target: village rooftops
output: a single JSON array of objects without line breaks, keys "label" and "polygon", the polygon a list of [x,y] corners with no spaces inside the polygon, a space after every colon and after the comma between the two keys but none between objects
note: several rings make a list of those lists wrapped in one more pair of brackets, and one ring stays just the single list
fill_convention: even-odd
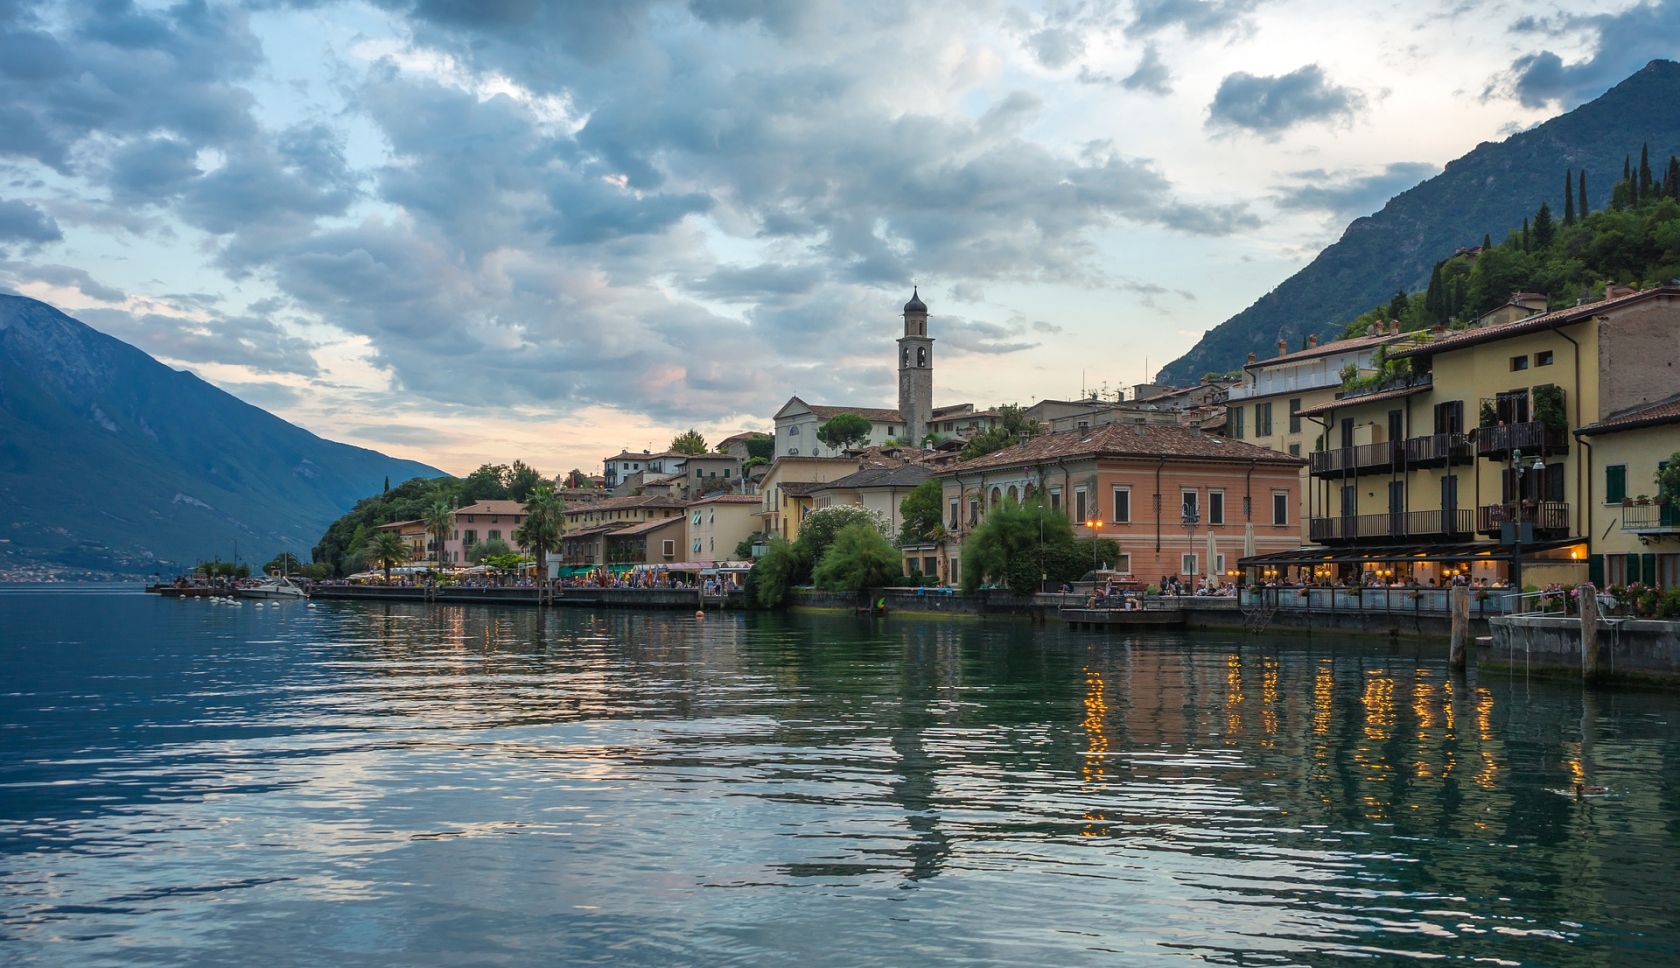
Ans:
[{"label": "village rooftops", "polygon": [[784,495],[792,497],[803,497],[808,495],[813,491],[826,485],[819,482],[784,481],[776,484]]},{"label": "village rooftops", "polygon": [[376,526],[374,530],[399,530],[406,527],[410,527],[424,524],[421,519],[409,519],[411,520],[395,521]]},{"label": "village rooftops", "polygon": [[706,456],[704,455],[690,455],[675,451],[655,452],[636,452],[624,451],[617,455],[607,458],[607,462],[620,461],[645,461],[672,458],[686,459],[690,456]]},{"label": "village rooftops", "polygon": [[525,513],[523,502],[507,500],[483,500],[469,506],[457,509],[455,513],[459,515],[488,515],[492,516],[505,515],[521,515]]},{"label": "village rooftops", "polygon": [[1301,362],[1322,357],[1357,351],[1417,337],[1416,333],[1385,332],[1367,336],[1360,336],[1320,343],[1300,350],[1246,363],[1243,369],[1261,369]]},{"label": "village rooftops", "polygon": [[758,495],[749,495],[724,493],[705,496],[688,502],[688,507],[692,507],[704,505],[729,504],[758,505],[762,503],[762,497]]},{"label": "village rooftops", "polygon": [[644,508],[669,508],[680,509],[686,505],[681,499],[660,495],[639,495],[614,498],[589,504],[575,509],[569,507],[566,513],[594,513],[627,509]]},{"label": "village rooftops", "polygon": [[1628,408],[1575,431],[1577,436],[1593,436],[1668,424],[1680,423],[1680,393],[1665,399]]},{"label": "village rooftops", "polygon": [[915,487],[935,476],[933,469],[921,464],[907,464],[893,467],[869,467],[847,476],[814,486],[812,490],[859,489],[879,487]]},{"label": "village rooftops", "polygon": [[[855,414],[877,423],[903,423],[902,413],[897,408],[878,408],[820,405],[807,403],[796,396],[789,401],[789,405],[798,403],[820,419],[826,421],[842,414]],[[935,407],[932,411],[932,419],[941,419],[970,414],[974,409],[972,404],[959,404],[942,407]]]},{"label": "village rooftops", "polygon": [[1245,443],[1181,427],[1114,423],[1093,428],[1054,433],[1026,439],[1020,444],[941,469],[941,475],[1013,465],[1028,465],[1082,457],[1118,457],[1144,459],[1176,458],[1189,460],[1291,465],[1296,466],[1307,464],[1304,459]]},{"label": "village rooftops", "polygon": [[680,516],[665,518],[659,518],[623,526],[609,532],[612,537],[633,537],[647,534],[669,526],[682,526],[685,520]]},{"label": "village rooftops", "polygon": [[1296,411],[1294,416],[1303,417],[1310,417],[1347,407],[1402,398],[1431,390],[1433,385],[1429,380],[1408,385],[1362,394],[1346,396]]},{"label": "village rooftops", "polygon": [[1505,323],[1442,333],[1432,340],[1390,353],[1390,358],[1425,357],[1464,347],[1553,328],[1587,320],[1608,310],[1663,296],[1680,296],[1680,286],[1669,285],[1640,291],[1615,290],[1613,297],[1528,317]]}]

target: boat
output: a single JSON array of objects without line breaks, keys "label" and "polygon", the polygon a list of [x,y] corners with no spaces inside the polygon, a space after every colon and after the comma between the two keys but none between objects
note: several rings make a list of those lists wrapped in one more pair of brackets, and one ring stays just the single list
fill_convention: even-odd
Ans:
[{"label": "boat", "polygon": [[235,588],[235,593],[238,597],[257,599],[301,600],[309,597],[304,589],[291,581],[288,576],[273,576],[262,579],[253,585]]}]

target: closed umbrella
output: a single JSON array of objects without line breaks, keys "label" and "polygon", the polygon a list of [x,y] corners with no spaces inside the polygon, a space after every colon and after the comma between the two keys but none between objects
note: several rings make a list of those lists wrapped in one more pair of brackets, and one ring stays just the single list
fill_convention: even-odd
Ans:
[{"label": "closed umbrella", "polygon": [[1245,524],[1243,557],[1251,559],[1256,555],[1255,536],[1252,521]]},{"label": "closed umbrella", "polygon": [[1214,532],[1210,527],[1207,534],[1206,549],[1206,572],[1211,578],[1213,587],[1218,587],[1220,582],[1217,567],[1218,558],[1217,551],[1217,540]]}]

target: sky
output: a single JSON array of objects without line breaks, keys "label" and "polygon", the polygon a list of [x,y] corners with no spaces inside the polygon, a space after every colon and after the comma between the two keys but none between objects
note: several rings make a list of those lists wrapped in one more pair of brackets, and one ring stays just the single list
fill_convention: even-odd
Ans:
[{"label": "sky", "polygon": [[1593,98],[1654,58],[1680,55],[1680,0],[1627,4],[1487,2],[1334,3],[1323,0],[1129,0],[1053,3],[838,0],[713,0],[544,3],[540,0],[252,0],[246,3],[0,0],[0,289],[30,295],[323,436],[425,461],[453,473],[520,458],[551,474],[598,465],[621,448],[660,449],[690,426],[712,439],[763,428],[789,396],[831,405],[896,406],[895,341],[913,285],[930,307],[937,403],[1020,404],[1136,384],[1300,268],[1348,225],[1483,141],[1504,138]]}]

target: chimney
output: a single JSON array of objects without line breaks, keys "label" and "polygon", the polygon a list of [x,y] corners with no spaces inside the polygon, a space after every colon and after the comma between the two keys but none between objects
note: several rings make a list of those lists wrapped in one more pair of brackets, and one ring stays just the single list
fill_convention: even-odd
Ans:
[{"label": "chimney", "polygon": [[1396,320],[1390,321],[1390,327],[1389,332],[1392,334],[1399,334],[1401,331],[1400,321]]},{"label": "chimney", "polygon": [[1247,364],[1254,364],[1256,361],[1256,354],[1253,352],[1249,352],[1247,355]]},{"label": "chimney", "polygon": [[1316,348],[1319,342],[1317,334],[1313,334],[1308,336],[1308,348]]},{"label": "chimney", "polygon": [[1287,342],[1280,338],[1277,342],[1277,355],[1280,356],[1284,355],[1287,351]]}]

